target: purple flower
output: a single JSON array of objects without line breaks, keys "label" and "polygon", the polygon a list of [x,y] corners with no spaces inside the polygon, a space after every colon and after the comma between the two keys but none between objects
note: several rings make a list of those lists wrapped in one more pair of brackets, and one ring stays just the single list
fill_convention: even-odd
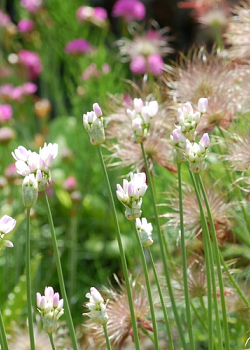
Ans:
[{"label": "purple flower", "polygon": [[43,67],[42,66],[41,60],[39,55],[35,52],[27,50],[20,50],[18,54],[18,59],[21,64],[27,68],[29,75],[31,79],[34,79],[38,77],[42,71]]},{"label": "purple flower", "polygon": [[25,83],[21,86],[24,96],[25,95],[29,95],[35,93],[37,90],[37,85],[31,82],[27,82]]},{"label": "purple flower", "polygon": [[13,113],[11,105],[7,104],[1,104],[0,107],[0,125],[3,122],[12,118]]},{"label": "purple flower", "polygon": [[77,39],[70,41],[65,47],[65,52],[71,54],[82,54],[90,52],[93,48],[87,40],[83,39]]},{"label": "purple flower", "polygon": [[158,75],[162,73],[163,72],[164,62],[162,58],[159,54],[151,54],[148,58],[148,65],[150,72],[154,75]]},{"label": "purple flower", "polygon": [[145,74],[147,69],[146,58],[144,56],[140,55],[132,59],[130,65],[130,69],[133,74]]},{"label": "purple flower", "polygon": [[35,25],[33,21],[29,19],[23,19],[19,21],[17,25],[19,31],[22,32],[28,32],[34,29]]},{"label": "purple flower", "polygon": [[21,0],[21,2],[20,3],[23,8],[25,8],[28,12],[33,13],[37,13],[40,9],[42,5],[42,0]]},{"label": "purple flower", "polygon": [[117,0],[113,7],[112,14],[113,17],[117,17],[121,16],[122,17],[128,22],[132,21],[133,20],[142,20],[145,18],[146,12],[145,6],[140,1],[136,0]]}]

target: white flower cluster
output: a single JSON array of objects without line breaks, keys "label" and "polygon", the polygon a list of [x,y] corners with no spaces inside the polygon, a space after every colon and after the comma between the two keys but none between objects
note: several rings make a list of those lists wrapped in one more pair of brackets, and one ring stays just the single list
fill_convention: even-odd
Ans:
[{"label": "white flower cluster", "polygon": [[5,235],[12,231],[14,228],[16,224],[16,220],[11,217],[7,215],[4,215],[0,220],[0,250],[2,247],[2,243],[7,247],[12,247],[14,246],[12,242],[7,240],[4,240]]},{"label": "white flower cluster", "polygon": [[117,183],[117,189],[116,194],[118,199],[126,208],[125,215],[127,219],[132,220],[141,217],[141,210],[140,210],[142,203],[142,198],[147,190],[146,177],[146,173],[130,173],[131,182],[125,179],[123,181],[123,186]]},{"label": "white flower cluster", "polygon": [[83,124],[90,137],[90,142],[94,145],[101,145],[105,140],[105,134],[103,120],[102,115],[102,111],[98,103],[94,103],[93,106],[93,111],[83,114]]},{"label": "white flower cluster", "polygon": [[37,307],[42,317],[44,330],[48,333],[52,333],[56,331],[58,327],[58,319],[62,316],[64,312],[63,305],[63,299],[60,299],[59,294],[60,293],[54,293],[54,291],[52,287],[45,287],[44,293],[44,297],[40,293],[36,293]]},{"label": "white flower cluster", "polygon": [[207,155],[209,144],[209,137],[207,133],[203,135],[199,143],[194,142],[196,135],[196,128],[200,120],[201,115],[206,111],[208,104],[207,98],[201,98],[198,102],[198,112],[194,112],[192,106],[188,101],[183,108],[179,108],[177,114],[177,119],[179,123],[173,131],[170,136],[171,142],[175,148],[176,154],[176,161],[179,162],[188,161],[190,166],[190,170],[196,172],[203,170],[204,166],[204,160]]},{"label": "white flower cluster", "polygon": [[132,120],[132,128],[133,132],[132,141],[136,143],[140,143],[145,141],[149,135],[149,131],[150,125],[152,119],[158,112],[158,102],[156,101],[145,102],[145,105],[141,98],[135,98],[133,102],[134,104],[134,108],[133,110],[127,109],[127,113],[128,115]]},{"label": "white flower cluster", "polygon": [[[22,146],[19,146],[13,153],[12,151],[12,155],[16,161],[15,164],[17,171],[17,173],[25,177],[31,175],[29,174],[34,174],[34,177],[37,182],[38,186],[38,191],[41,191],[47,188],[51,180],[51,176],[50,169],[52,165],[54,160],[58,153],[58,145],[49,143],[47,146],[46,142],[43,147],[39,149],[39,153],[33,152],[29,150]],[[33,177],[29,177],[29,181],[33,183],[34,181]]]},{"label": "white flower cluster", "polygon": [[140,239],[141,243],[143,247],[147,248],[153,244],[152,235],[152,231],[153,229],[152,224],[147,222],[146,218],[142,218],[140,221],[140,218],[136,218],[136,229]]},{"label": "white flower cluster", "polygon": [[86,315],[88,316],[96,323],[101,324],[105,324],[107,323],[109,318],[106,311],[107,306],[107,302],[105,305],[104,300],[99,292],[96,288],[92,287],[90,289],[90,293],[87,293],[86,296],[89,300],[89,302],[85,305],[89,308],[90,312],[82,315]]}]

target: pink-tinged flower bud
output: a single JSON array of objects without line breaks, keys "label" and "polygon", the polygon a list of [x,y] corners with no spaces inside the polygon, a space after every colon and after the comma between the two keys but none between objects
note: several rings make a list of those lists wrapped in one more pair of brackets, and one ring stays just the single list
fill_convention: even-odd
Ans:
[{"label": "pink-tinged flower bud", "polygon": [[199,143],[200,146],[205,148],[205,149],[209,147],[210,142],[208,133],[204,133]]},{"label": "pink-tinged flower bud", "polygon": [[186,102],[184,105],[183,110],[185,114],[188,114],[193,113],[193,109],[191,103],[190,102]]},{"label": "pink-tinged flower bud", "polygon": [[40,307],[41,297],[42,297],[40,293],[36,293],[36,301],[37,307],[41,308]]},{"label": "pink-tinged flower bud", "polygon": [[14,246],[14,245],[11,241],[7,240],[6,240],[2,243],[4,243],[5,247],[9,248],[13,248]]},{"label": "pink-tinged flower bud", "polygon": [[135,98],[133,101],[135,111],[138,113],[141,113],[142,109],[144,105],[144,104],[141,98]]},{"label": "pink-tinged flower bud", "polygon": [[206,98],[200,98],[198,101],[198,109],[200,113],[205,113],[207,109],[208,105],[208,99]]},{"label": "pink-tinged flower bud", "polygon": [[44,309],[45,309],[47,305],[47,301],[45,296],[41,296],[39,307],[39,308],[43,310]]},{"label": "pink-tinged flower bud", "polygon": [[53,302],[54,294],[54,289],[51,287],[45,287],[44,294],[47,300],[51,302]]},{"label": "pink-tinged flower bud", "polygon": [[154,75],[158,75],[162,74],[164,66],[164,62],[162,58],[159,54],[150,54],[148,58],[148,65],[150,72]]},{"label": "pink-tinged flower bud", "polygon": [[99,292],[95,287],[91,287],[90,289],[90,293],[94,303],[96,304],[103,303],[104,301],[104,300]]},{"label": "pink-tinged flower bud", "polygon": [[130,182],[128,185],[128,195],[129,197],[133,197],[135,194],[135,190],[134,185]]},{"label": "pink-tinged flower bud", "polygon": [[102,109],[100,107],[98,103],[94,103],[93,106],[93,110],[95,113],[97,117],[101,117],[103,113],[102,114]]},{"label": "pink-tinged flower bud", "polygon": [[147,70],[147,65],[146,58],[144,56],[140,55],[131,60],[130,65],[130,69],[133,74],[145,74]]},{"label": "pink-tinged flower bud", "polygon": [[188,154],[189,154],[192,148],[192,146],[191,142],[187,139],[186,140],[186,144],[185,153]]},{"label": "pink-tinged flower bud", "polygon": [[53,307],[56,308],[58,307],[59,302],[60,298],[59,297],[59,293],[55,293],[53,297]]}]

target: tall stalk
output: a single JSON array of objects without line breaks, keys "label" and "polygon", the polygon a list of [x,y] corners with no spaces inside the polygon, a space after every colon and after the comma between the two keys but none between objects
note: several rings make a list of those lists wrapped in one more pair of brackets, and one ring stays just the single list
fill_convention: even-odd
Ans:
[{"label": "tall stalk", "polygon": [[[152,203],[154,212],[156,225],[159,244],[161,257],[161,261],[163,262],[164,273],[171,302],[176,323],[179,333],[183,348],[183,349],[187,350],[187,346],[182,327],[180,318],[175,301],[171,282],[169,273],[167,260],[169,258],[169,254],[165,249],[167,245],[164,246],[163,237],[161,231],[157,209],[156,204],[154,189],[148,165],[146,154],[144,148],[143,143],[141,143],[141,148],[143,156],[146,172],[152,199]],[[166,251],[167,259],[164,252]]]},{"label": "tall stalk", "polygon": [[131,317],[133,332],[134,339],[136,350],[140,350],[140,345],[138,333],[137,324],[132,295],[127,265],[126,259],[122,243],[121,234],[115,207],[113,196],[107,172],[103,158],[100,146],[97,146],[97,148],[106,183],[107,188],[113,217],[115,226],[116,233],[120,254],[124,277],[128,299]]},{"label": "tall stalk", "polygon": [[0,342],[2,349],[3,350],[7,350],[9,349],[8,346],[6,334],[4,325],[1,311],[0,309]]},{"label": "tall stalk", "polygon": [[48,199],[46,194],[44,190],[44,194],[46,206],[51,233],[51,235],[53,246],[55,257],[56,264],[59,283],[62,296],[64,300],[64,305],[65,313],[72,343],[73,347],[74,350],[78,350],[77,339],[76,341],[76,336],[72,319],[69,305],[65,287],[63,275],[60,258],[55,231],[53,220],[52,216]]},{"label": "tall stalk", "polygon": [[33,322],[32,303],[31,282],[30,260],[30,208],[27,208],[26,225],[26,278],[27,298],[27,303],[28,317],[30,344],[31,350],[35,350],[35,344],[34,335]]},{"label": "tall stalk", "polygon": [[186,310],[187,324],[189,336],[190,346],[190,350],[194,350],[195,348],[193,332],[190,301],[189,292],[188,279],[187,268],[186,249],[184,231],[183,209],[182,196],[182,190],[181,169],[181,163],[177,163],[178,171],[178,182],[179,204],[180,225],[181,235],[181,248],[182,260],[183,278],[184,290],[185,300]]}]

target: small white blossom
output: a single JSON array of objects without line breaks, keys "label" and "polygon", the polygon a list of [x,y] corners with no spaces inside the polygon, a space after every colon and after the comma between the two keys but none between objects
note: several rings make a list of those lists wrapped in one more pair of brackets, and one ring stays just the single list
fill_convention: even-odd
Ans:
[{"label": "small white blossom", "polygon": [[86,305],[90,311],[89,313],[82,314],[89,316],[93,321],[94,322],[100,324],[105,324],[107,323],[109,318],[106,311],[107,303],[105,305],[104,300],[99,292],[96,288],[92,287],[90,289],[90,293],[85,294],[88,299],[89,297],[89,301]]},{"label": "small white blossom", "polygon": [[4,239],[5,235],[12,231],[14,228],[16,224],[16,220],[11,217],[7,215],[4,215],[0,220],[0,250],[1,248],[2,243],[7,247],[13,247],[13,243]]},{"label": "small white blossom", "polygon": [[42,318],[44,330],[48,333],[52,333],[56,331],[58,327],[58,319],[62,316],[64,312],[63,305],[63,299],[60,299],[59,294],[60,293],[54,293],[54,291],[52,287],[45,287],[44,296],[43,296],[39,293],[36,294],[37,306],[38,310],[40,313]]},{"label": "small white blossom", "polygon": [[101,108],[100,108],[99,104],[95,103],[93,105],[93,111],[83,114],[83,124],[90,137],[90,142],[94,145],[101,145],[105,140],[105,134]]},{"label": "small white blossom", "polygon": [[140,210],[142,203],[142,198],[147,190],[146,177],[145,173],[137,173],[135,174],[131,173],[130,176],[131,180],[130,182],[125,179],[123,181],[123,186],[117,184],[117,189],[116,194],[118,199],[126,208],[125,215],[127,219],[132,220],[141,216],[141,210]]},{"label": "small white blossom", "polygon": [[136,229],[138,234],[140,238],[141,243],[143,247],[148,247],[152,245],[153,244],[152,235],[152,231],[153,229],[152,224],[147,222],[146,218],[142,218],[141,220],[138,218],[136,218]]},{"label": "small white blossom", "polygon": [[198,172],[204,169],[204,159],[206,158],[208,150],[209,144],[209,137],[207,133],[205,133],[199,143],[199,144],[195,142],[191,143],[187,138],[186,142],[186,146],[184,155],[186,159],[189,163],[190,169],[191,171]]}]

